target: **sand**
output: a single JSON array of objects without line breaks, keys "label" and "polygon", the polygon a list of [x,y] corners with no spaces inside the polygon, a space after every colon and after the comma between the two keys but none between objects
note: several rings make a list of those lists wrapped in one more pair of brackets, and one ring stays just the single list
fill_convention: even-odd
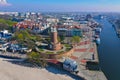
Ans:
[{"label": "sand", "polygon": [[[11,63],[12,62],[5,61],[10,59],[8,59],[0,58],[0,80],[74,80],[69,76],[64,74],[50,71],[46,69],[42,69],[27,67],[23,66]],[[50,70],[57,71],[55,69],[51,68]]]}]

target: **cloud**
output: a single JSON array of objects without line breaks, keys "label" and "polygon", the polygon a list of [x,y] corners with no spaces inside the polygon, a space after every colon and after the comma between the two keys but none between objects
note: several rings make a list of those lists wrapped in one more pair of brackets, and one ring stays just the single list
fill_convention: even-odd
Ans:
[{"label": "cloud", "polygon": [[0,6],[9,6],[12,5],[5,0],[0,0]]}]

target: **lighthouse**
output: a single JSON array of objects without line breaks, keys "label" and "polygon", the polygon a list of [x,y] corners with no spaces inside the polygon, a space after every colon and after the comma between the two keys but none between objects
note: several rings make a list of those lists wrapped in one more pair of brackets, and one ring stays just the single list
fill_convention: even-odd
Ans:
[{"label": "lighthouse", "polygon": [[51,40],[50,49],[55,50],[60,50],[61,48],[61,44],[58,40],[58,36],[56,26],[52,26],[51,29]]}]

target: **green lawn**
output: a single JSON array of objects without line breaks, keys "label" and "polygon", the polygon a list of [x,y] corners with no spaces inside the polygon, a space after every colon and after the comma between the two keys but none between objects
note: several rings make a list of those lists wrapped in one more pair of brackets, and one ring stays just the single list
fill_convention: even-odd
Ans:
[{"label": "green lawn", "polygon": [[13,26],[16,22],[10,20],[0,19],[0,23],[6,24],[10,26]]}]

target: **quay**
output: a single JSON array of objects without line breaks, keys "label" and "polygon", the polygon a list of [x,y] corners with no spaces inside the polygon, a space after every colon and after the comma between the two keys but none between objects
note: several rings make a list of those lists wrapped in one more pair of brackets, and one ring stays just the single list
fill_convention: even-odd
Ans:
[{"label": "quay", "polygon": [[102,80],[100,79],[104,80],[108,80],[107,79],[105,75],[101,69],[99,63],[99,58],[98,54],[97,47],[96,43],[93,41],[92,40],[92,36],[94,35],[92,31],[92,30],[88,33],[90,37],[84,38],[82,39],[80,43],[76,46],[73,54],[72,57],[78,64],[79,73],[77,75],[81,77],[85,78],[85,80]]},{"label": "quay", "polygon": [[95,43],[92,44],[94,44],[94,49],[95,49],[94,53],[95,51],[94,56],[95,54],[94,58],[95,57],[93,61],[94,62],[95,62],[99,63],[98,52],[97,51],[97,47]]},{"label": "quay", "polygon": [[[86,80],[102,80],[100,79],[104,80],[108,80],[107,79],[105,75],[101,70],[99,64],[99,60],[98,56],[97,47],[95,43],[91,43],[93,44],[92,48],[93,47],[95,52],[94,55],[94,60],[91,59],[92,55],[90,53],[86,54],[86,52],[82,53],[79,53],[83,55],[80,55],[78,59],[75,60],[78,62],[79,68],[79,73],[77,75],[84,78]],[[82,57],[84,56],[86,60],[87,58],[86,62],[85,60],[81,60],[81,59],[85,59]]]}]

